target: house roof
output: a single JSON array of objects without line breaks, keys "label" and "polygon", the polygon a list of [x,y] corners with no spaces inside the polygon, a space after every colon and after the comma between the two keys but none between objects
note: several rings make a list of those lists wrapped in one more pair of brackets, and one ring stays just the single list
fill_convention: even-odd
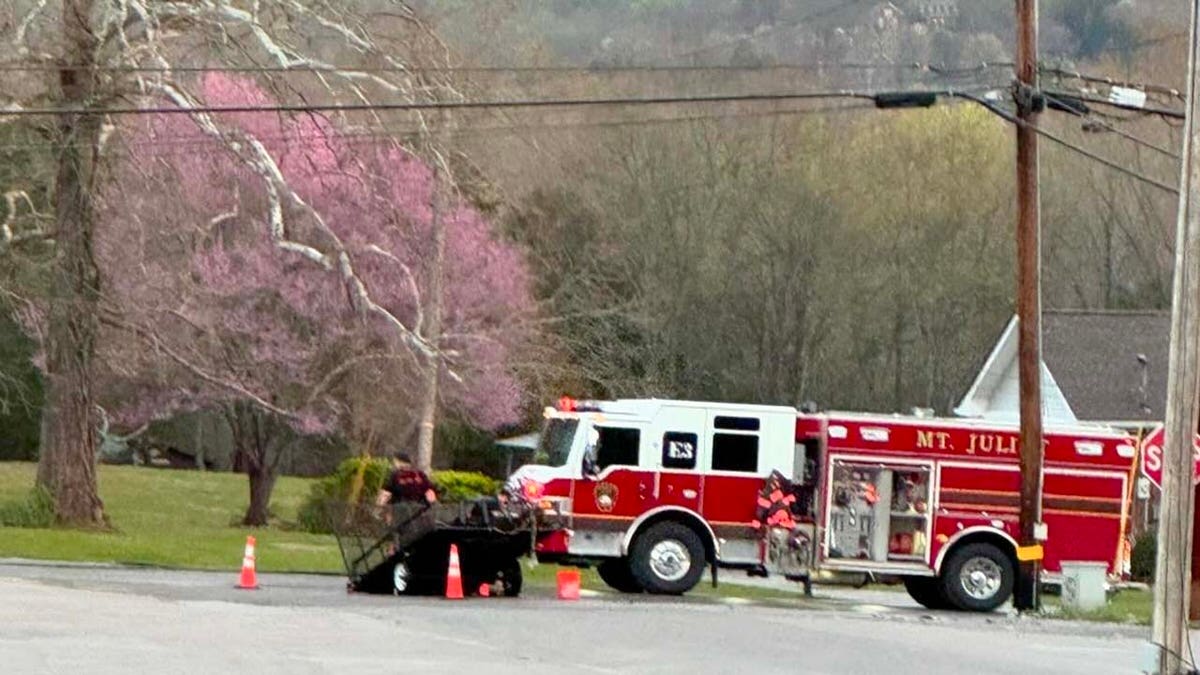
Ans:
[{"label": "house roof", "polygon": [[[1171,315],[1165,311],[1059,311],[1045,311],[1043,318],[1043,358],[1079,419],[1112,421],[1163,420],[1165,413]],[[1145,358],[1146,383],[1143,391],[1143,368],[1138,355]]]},{"label": "house roof", "polygon": [[[1155,421],[1164,418],[1170,323],[1170,312],[1148,311],[1045,310],[1043,314],[1043,375],[1045,404],[1052,406],[1057,398],[1077,420],[1112,422]],[[1011,388],[1015,373],[1017,353],[1016,318],[1009,323],[967,394],[954,412],[962,416],[999,416],[1014,414]],[[1145,367],[1139,360],[1139,356],[1145,359]]]}]

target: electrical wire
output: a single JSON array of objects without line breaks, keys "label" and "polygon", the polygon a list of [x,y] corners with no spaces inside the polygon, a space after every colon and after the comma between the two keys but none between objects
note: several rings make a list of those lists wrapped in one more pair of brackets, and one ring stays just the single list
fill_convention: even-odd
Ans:
[{"label": "electrical wire", "polygon": [[1087,82],[1127,88],[1162,94],[1182,100],[1186,97],[1184,93],[1176,89],[1159,85],[1144,83],[1125,81],[1108,77],[1090,75],[1057,67],[1047,67],[1043,66],[1039,68],[1040,73],[1054,75],[1061,77]]},{"label": "electrical wire", "polygon": [[1081,147],[1036,125],[1030,123],[1009,112],[1002,109],[983,98],[966,93],[958,93],[957,97],[975,102],[1005,120],[1022,127],[1029,128],[1039,135],[1059,145],[1100,163],[1116,171],[1175,195],[1179,194],[1179,188],[1129,169],[1115,161]]},{"label": "electrical wire", "polygon": [[[538,124],[475,126],[451,128],[433,131],[410,128],[378,127],[351,129],[337,132],[338,138],[356,138],[364,141],[393,139],[397,137],[426,136],[432,133],[454,137],[530,131],[569,132],[579,129],[649,127],[695,122],[785,117],[874,110],[874,104],[838,104],[816,107],[753,112],[718,113],[631,120],[605,120],[586,122],[562,122]],[[126,145],[139,147],[148,146],[203,146],[211,144],[215,137],[198,133],[190,136],[160,136],[153,138],[140,138],[121,141]],[[53,149],[64,147],[62,143],[47,141],[35,143],[13,144],[0,144],[0,151]],[[324,137],[318,134],[288,133],[255,136],[259,141],[318,140]],[[233,140],[233,136],[223,134],[220,138]]]},{"label": "electrical wire", "polygon": [[[209,113],[216,114],[273,112],[318,112],[466,110],[541,108],[652,106],[720,103],[749,103],[850,99],[873,101],[885,92],[847,90],[836,91],[699,95],[680,95],[648,97],[521,99],[482,101],[448,101],[353,103],[348,104],[314,103],[253,105],[200,105],[186,108],[175,106],[138,106],[26,108],[1,108],[0,116],[37,116],[77,114],[124,115]],[[994,89],[994,86],[980,86],[911,92],[937,96],[952,97],[965,92]]]},{"label": "electrical wire", "polygon": [[1097,125],[1128,140],[1178,161],[1181,159],[1179,154],[1118,128],[1111,123],[1105,122],[1075,108],[1065,101],[1049,94],[1045,94],[1047,100],[1058,102],[1062,107],[1063,111]]},{"label": "electrical wire", "polygon": [[815,61],[802,63],[773,63],[754,65],[710,64],[650,64],[622,66],[464,66],[430,67],[320,65],[273,66],[267,65],[225,66],[84,66],[37,64],[14,65],[0,63],[0,72],[55,72],[81,70],[103,73],[293,73],[301,74],[356,73],[521,74],[526,73],[541,74],[554,73],[578,75],[597,74],[660,73],[726,71],[741,72],[803,70],[913,70],[951,76],[983,72],[993,69],[1013,67],[1011,62],[983,62],[977,65],[955,67],[920,62],[904,63],[876,63]]},{"label": "electrical wire", "polygon": [[748,102],[774,102],[831,99],[873,99],[874,94],[846,90],[836,91],[796,93],[723,94],[694,96],[622,97],[586,99],[570,98],[546,99],[519,99],[484,101],[448,101],[353,103],[347,104],[319,103],[251,105],[200,105],[186,108],[175,106],[116,106],[100,108],[14,108],[0,109],[0,116],[37,116],[71,114],[127,115],[162,114],[289,112],[329,112],[458,110],[614,106],[642,106]]},{"label": "electrical wire", "polygon": [[1150,106],[1139,106],[1122,103],[1084,93],[1059,92],[1043,90],[1043,94],[1056,97],[1065,100],[1074,100],[1126,110],[1136,111],[1144,114],[1157,115],[1164,117],[1181,120],[1187,118],[1184,112],[1170,109]]},{"label": "electrical wire", "polygon": [[[875,101],[878,94],[845,90],[820,92],[648,97],[644,98],[556,99],[537,99],[486,101],[414,102],[346,104],[287,104],[265,105],[201,106],[186,108],[171,106],[141,107],[78,108],[3,109],[0,116],[28,116],[74,114],[132,115],[161,114],[292,112],[336,112],[386,110],[410,111],[423,110],[452,110],[597,106],[634,106],[745,102],[772,102],[837,99]],[[1032,128],[1037,134],[1117,171],[1174,194],[1178,194],[1178,188],[1128,169],[1112,160],[1087,150],[1037,126],[1030,124],[971,92],[971,88],[924,91],[920,93],[975,102],[1009,122]],[[1067,99],[1078,98],[1067,94],[1054,94]],[[1100,100],[1098,102],[1113,105],[1110,101]],[[974,89],[995,89],[981,86]]]}]

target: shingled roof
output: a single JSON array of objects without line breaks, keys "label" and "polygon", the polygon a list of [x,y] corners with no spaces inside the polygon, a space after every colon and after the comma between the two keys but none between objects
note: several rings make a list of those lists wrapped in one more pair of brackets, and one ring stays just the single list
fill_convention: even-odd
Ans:
[{"label": "shingled roof", "polygon": [[[1163,311],[1059,311],[1046,311],[1043,316],[1043,358],[1077,417],[1082,420],[1106,421],[1163,420],[1165,411],[1171,313]],[[1145,367],[1139,360],[1139,355],[1145,359]],[[1145,375],[1145,386],[1143,391],[1143,371]]]},{"label": "shingled roof", "polygon": [[[1135,422],[1140,421],[1161,421],[1164,416],[1170,323],[1170,313],[1161,311],[1046,310],[1043,315],[1043,379],[1046,415],[1059,421]],[[972,386],[956,409],[957,414],[970,417],[1016,418],[1016,321],[1015,317],[1007,326]]]}]

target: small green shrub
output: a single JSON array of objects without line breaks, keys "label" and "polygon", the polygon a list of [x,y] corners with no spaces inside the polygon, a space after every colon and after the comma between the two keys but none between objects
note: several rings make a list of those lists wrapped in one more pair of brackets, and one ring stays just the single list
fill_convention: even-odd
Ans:
[{"label": "small green shrub", "polygon": [[448,502],[456,502],[469,501],[484,496],[496,495],[500,486],[499,482],[483,474],[472,472],[448,471],[434,471],[431,476],[440,501]]},{"label": "small green shrub", "polygon": [[1137,540],[1133,548],[1131,556],[1131,576],[1134,581],[1153,581],[1157,556],[1156,533],[1149,531],[1142,534]]},{"label": "small green shrub", "polygon": [[[344,513],[345,505],[349,501],[356,478],[361,471],[362,483],[356,499],[358,504],[372,504],[391,472],[391,465],[386,459],[354,457],[341,462],[333,474],[315,483],[298,511],[297,524],[300,529],[314,533],[329,533],[337,513]],[[496,494],[499,488],[498,482],[482,474],[471,472],[447,471],[434,471],[431,475],[439,500],[448,503],[467,501],[483,496]]]},{"label": "small green shrub", "polygon": [[23,499],[16,500],[0,503],[0,526],[24,528],[46,528],[52,526],[55,521],[53,497],[44,488],[38,487]]}]

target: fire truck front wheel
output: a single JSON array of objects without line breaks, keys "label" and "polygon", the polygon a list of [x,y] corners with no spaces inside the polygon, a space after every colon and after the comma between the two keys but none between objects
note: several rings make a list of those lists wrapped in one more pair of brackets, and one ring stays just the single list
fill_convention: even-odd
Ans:
[{"label": "fire truck front wheel", "polygon": [[1015,580],[1015,568],[1011,558],[995,545],[988,543],[973,543],[954,549],[943,567],[942,572],[943,593],[947,601],[954,607],[961,610],[985,612],[994,610],[1008,600],[1013,591]]},{"label": "fire truck front wheel", "polygon": [[633,577],[645,591],[654,594],[683,594],[695,587],[702,577],[705,567],[705,550],[699,535],[692,529],[678,522],[664,521],[654,525],[638,536],[631,547],[629,563]]}]

